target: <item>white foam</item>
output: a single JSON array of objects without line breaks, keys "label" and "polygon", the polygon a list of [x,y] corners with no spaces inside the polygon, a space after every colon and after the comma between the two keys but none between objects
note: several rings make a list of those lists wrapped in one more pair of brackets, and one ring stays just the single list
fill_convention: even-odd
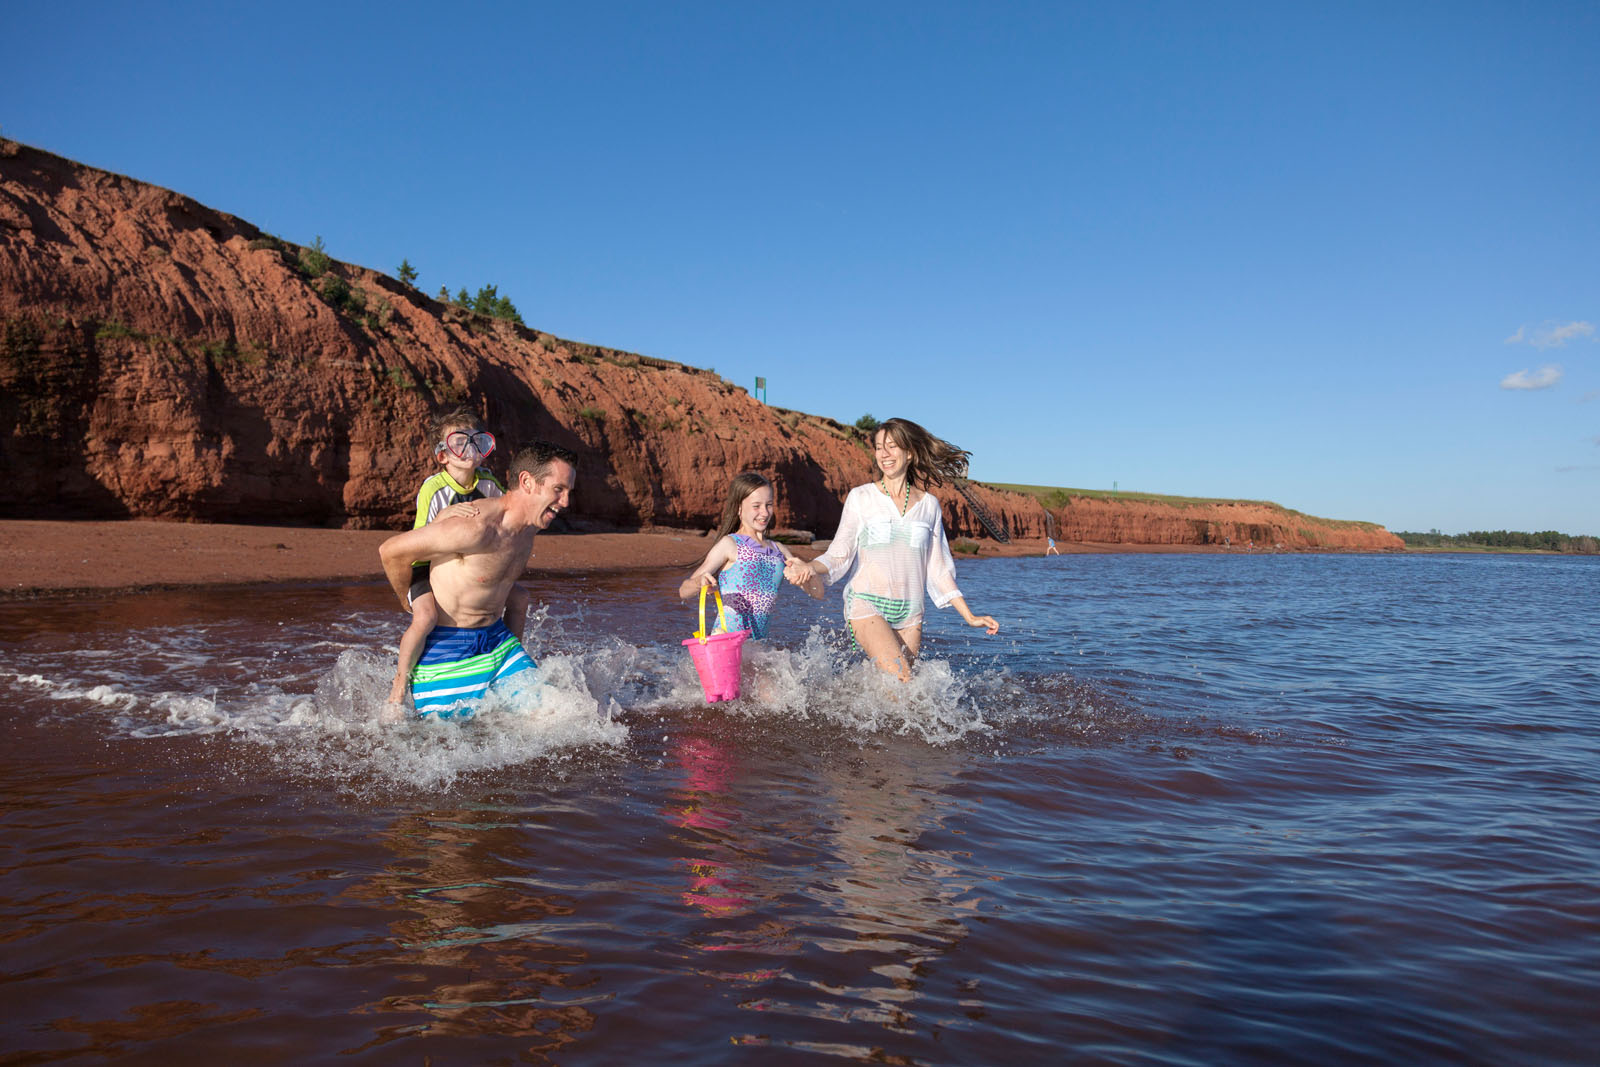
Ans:
[{"label": "white foam", "polygon": [[138,704],[138,697],[113,684],[90,684],[77,680],[61,680],[49,678],[40,674],[17,675],[11,674],[12,681],[41,691],[42,695],[54,701],[74,701],[126,710]]},{"label": "white foam", "polygon": [[[741,699],[716,705],[727,714],[825,722],[857,732],[916,736],[932,744],[947,744],[992,727],[968,686],[970,679],[952,670],[950,663],[933,659],[919,662],[910,682],[902,682],[841,647],[837,637],[813,626],[802,648],[780,649],[763,642],[746,643]],[[645,709],[701,705],[705,700],[696,674],[687,654],[678,654],[663,670],[663,683],[654,696],[639,703]]]},{"label": "white foam", "polygon": [[[581,619],[555,617],[543,608],[530,619],[523,639],[540,667],[490,697],[470,722],[425,720],[384,727],[377,721],[393,675],[396,619],[388,613],[354,613],[346,618],[280,624],[269,643],[235,633],[236,622],[107,633],[93,646],[62,655],[45,653],[13,675],[19,688],[36,691],[70,714],[71,705],[106,714],[114,735],[137,738],[224,734],[264,746],[274,761],[298,774],[343,781],[374,780],[437,787],[471,773],[626,744],[628,717],[706,706],[688,653],[676,641],[636,646],[614,636],[595,637]],[[756,642],[745,645],[744,695],[715,709],[721,714],[824,724],[861,734],[911,736],[940,746],[985,733],[1034,704],[1006,671],[958,670],[937,659],[920,661],[910,682],[902,683],[864,662],[839,633],[813,626],[798,649]]]},{"label": "white foam", "polygon": [[537,668],[493,689],[469,720],[412,719],[396,725],[380,725],[378,715],[389,688],[394,662],[363,650],[346,650],[319,683],[312,699],[294,702],[283,722],[296,728],[293,732],[278,731],[271,739],[275,761],[296,772],[331,778],[349,786],[371,780],[429,788],[447,787],[460,777],[599,746],[624,744],[629,731],[614,718],[615,705],[591,695],[580,663],[566,657],[550,657]]}]

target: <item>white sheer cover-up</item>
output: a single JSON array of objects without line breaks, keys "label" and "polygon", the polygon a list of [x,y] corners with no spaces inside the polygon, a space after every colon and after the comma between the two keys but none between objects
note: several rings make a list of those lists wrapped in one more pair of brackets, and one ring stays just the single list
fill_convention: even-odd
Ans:
[{"label": "white sheer cover-up", "polygon": [[827,568],[826,581],[830,586],[849,576],[844,598],[847,621],[881,614],[867,597],[906,602],[911,612],[895,625],[898,630],[921,625],[924,590],[938,608],[943,608],[962,595],[955,579],[954,564],[947,541],[938,500],[927,492],[901,516],[895,503],[874,483],[855,487],[846,498],[837,532],[826,552],[817,557]]}]

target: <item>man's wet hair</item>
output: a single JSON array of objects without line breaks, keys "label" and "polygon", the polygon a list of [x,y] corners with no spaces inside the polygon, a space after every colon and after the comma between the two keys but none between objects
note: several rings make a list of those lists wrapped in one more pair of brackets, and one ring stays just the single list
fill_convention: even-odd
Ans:
[{"label": "man's wet hair", "polygon": [[529,471],[537,481],[548,473],[553,462],[560,460],[576,468],[578,456],[571,450],[546,441],[536,441],[517,451],[508,468],[508,483],[513,484],[519,480],[521,472]]}]

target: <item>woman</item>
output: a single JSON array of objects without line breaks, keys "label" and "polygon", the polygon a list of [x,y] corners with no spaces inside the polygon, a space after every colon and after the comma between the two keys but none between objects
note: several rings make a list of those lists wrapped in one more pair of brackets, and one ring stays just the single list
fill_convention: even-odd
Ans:
[{"label": "woman", "polygon": [[882,423],[873,435],[876,481],[854,488],[847,496],[837,533],[827,551],[809,563],[796,559],[785,565],[786,579],[801,586],[819,574],[831,585],[849,574],[844,597],[844,615],[854,641],[881,669],[907,682],[920,648],[924,590],[939,608],[953,605],[968,624],[994,635],[1000,627],[993,617],[973,615],[958,587],[937,499],[923,488],[966,475],[968,453],[938,438],[911,421],[895,418]]}]

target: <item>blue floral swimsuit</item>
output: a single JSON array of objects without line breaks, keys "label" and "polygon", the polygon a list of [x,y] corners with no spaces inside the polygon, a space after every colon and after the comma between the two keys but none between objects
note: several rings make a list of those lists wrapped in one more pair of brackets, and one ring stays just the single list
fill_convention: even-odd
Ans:
[{"label": "blue floral swimsuit", "polygon": [[724,604],[723,628],[729,632],[749,629],[753,638],[765,638],[777,594],[783,583],[785,556],[777,545],[769,543],[764,545],[751,538],[738,534],[732,534],[737,547],[736,557],[717,577]]}]

